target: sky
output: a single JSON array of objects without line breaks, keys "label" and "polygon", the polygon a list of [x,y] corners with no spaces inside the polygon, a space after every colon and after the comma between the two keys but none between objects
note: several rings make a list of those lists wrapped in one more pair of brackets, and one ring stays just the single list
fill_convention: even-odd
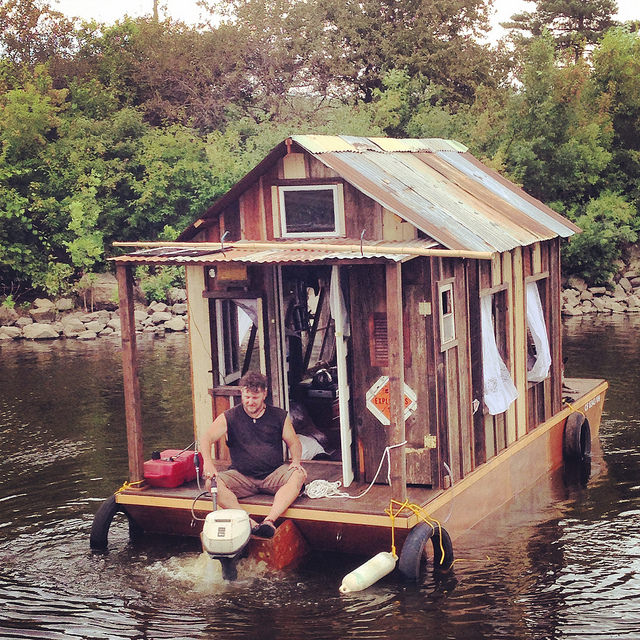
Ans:
[{"label": "sky", "polygon": [[[152,14],[153,0],[52,0],[50,4],[68,16],[76,16],[87,19],[96,19],[102,22],[111,23],[127,14],[132,17]],[[494,13],[492,21],[494,28],[491,39],[495,40],[505,33],[497,23],[507,20],[515,13],[522,11],[532,11],[536,5],[533,1],[517,0],[494,0]],[[197,5],[196,0],[159,0],[161,15],[166,14],[189,23],[197,23],[201,16],[201,11]],[[640,2],[636,0],[618,0],[619,11],[618,20],[640,19]]]}]

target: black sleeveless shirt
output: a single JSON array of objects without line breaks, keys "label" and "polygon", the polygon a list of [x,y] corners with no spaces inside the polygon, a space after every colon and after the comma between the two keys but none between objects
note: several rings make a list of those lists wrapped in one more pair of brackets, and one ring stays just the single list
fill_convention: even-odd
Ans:
[{"label": "black sleeveless shirt", "polygon": [[256,419],[249,417],[241,404],[225,411],[227,427],[227,441],[231,458],[231,468],[237,470],[245,475],[263,479],[284,463],[282,434],[287,412],[277,407],[267,405],[264,414]]}]

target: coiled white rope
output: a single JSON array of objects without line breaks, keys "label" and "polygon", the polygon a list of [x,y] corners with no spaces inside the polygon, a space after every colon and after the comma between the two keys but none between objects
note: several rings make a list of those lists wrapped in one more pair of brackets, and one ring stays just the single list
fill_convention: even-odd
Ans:
[{"label": "coiled white rope", "polygon": [[347,493],[338,489],[343,485],[341,481],[332,482],[324,479],[316,479],[307,485],[305,489],[305,494],[310,498],[338,497],[347,498],[352,497]]},{"label": "coiled white rope", "polygon": [[339,491],[339,487],[343,485],[340,481],[332,482],[321,479],[315,480],[308,484],[305,490],[305,494],[310,498],[338,497],[342,498],[357,499],[363,497],[372,487],[376,481],[381,470],[386,457],[388,463],[387,476],[387,481],[391,486],[390,465],[390,450],[394,448],[406,445],[406,440],[401,443],[392,445],[386,447],[381,457],[380,463],[373,479],[368,487],[359,495],[353,496],[343,491]]}]

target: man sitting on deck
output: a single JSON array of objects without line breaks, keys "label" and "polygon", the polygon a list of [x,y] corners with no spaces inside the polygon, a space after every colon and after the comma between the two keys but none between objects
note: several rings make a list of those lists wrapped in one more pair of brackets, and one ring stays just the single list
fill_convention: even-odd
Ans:
[{"label": "man sitting on deck", "polygon": [[[218,502],[222,508],[241,508],[238,499],[261,493],[274,495],[273,503],[267,516],[259,526],[252,521],[252,532],[262,537],[272,538],[275,532],[275,522],[300,494],[307,474],[301,464],[302,446],[287,412],[279,408],[266,404],[268,382],[266,376],[256,372],[247,372],[240,381],[242,403],[217,416],[209,429],[201,439],[201,451],[204,461],[203,468],[207,490],[211,485],[211,478],[216,477],[218,492]],[[226,471],[217,471],[211,453],[213,443],[226,435],[232,466]],[[287,446],[292,460],[289,464],[283,463],[283,441]]]}]

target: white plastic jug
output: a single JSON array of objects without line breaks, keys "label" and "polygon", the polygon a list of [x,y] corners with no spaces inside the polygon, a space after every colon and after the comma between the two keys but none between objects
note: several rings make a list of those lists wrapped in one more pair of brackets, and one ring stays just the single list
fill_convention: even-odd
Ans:
[{"label": "white plastic jug", "polygon": [[345,576],[339,589],[341,593],[346,593],[363,590],[370,586],[384,576],[390,573],[395,567],[398,558],[389,552],[381,552]]}]

